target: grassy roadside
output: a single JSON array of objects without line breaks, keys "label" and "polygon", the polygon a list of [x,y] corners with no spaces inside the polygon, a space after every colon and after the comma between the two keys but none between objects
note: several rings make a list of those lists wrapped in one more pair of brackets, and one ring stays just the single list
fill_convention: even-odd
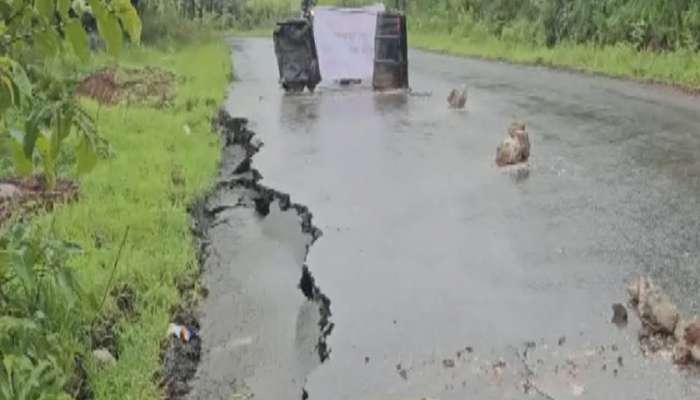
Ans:
[{"label": "grassy roadside", "polygon": [[683,87],[695,91],[700,90],[700,54],[689,51],[680,50],[672,52],[639,51],[628,45],[620,45],[604,47],[579,44],[563,44],[550,48],[525,44],[514,41],[510,42],[488,35],[477,35],[480,37],[468,37],[439,33],[411,30],[409,34],[409,42],[412,47],[458,55],[501,60],[525,64],[542,65],[610,76]]},{"label": "grassy roadside", "polygon": [[[107,139],[114,150],[115,156],[98,164],[96,169],[81,181],[81,194],[78,202],[59,207],[54,212],[36,218],[34,224],[53,224],[57,235],[79,243],[84,251],[72,261],[86,292],[100,298],[107,287],[113,263],[123,234],[128,227],[130,231],[112,287],[129,287],[135,295],[135,311],[118,319],[115,329],[118,334],[118,362],[113,366],[102,369],[88,362],[87,371],[95,399],[145,399],[162,397],[153,378],[160,366],[159,355],[161,341],[164,337],[172,307],[179,299],[177,285],[184,277],[196,275],[198,268],[187,205],[210,185],[216,170],[219,154],[218,137],[211,132],[210,118],[223,99],[231,68],[228,47],[220,40],[198,43],[170,52],[142,48],[130,50],[120,62],[127,67],[157,66],[177,73],[177,96],[173,107],[158,109],[142,106],[105,107],[87,101],[89,109],[98,113],[98,131]],[[105,310],[107,315],[119,315],[114,299],[110,297]]]}]

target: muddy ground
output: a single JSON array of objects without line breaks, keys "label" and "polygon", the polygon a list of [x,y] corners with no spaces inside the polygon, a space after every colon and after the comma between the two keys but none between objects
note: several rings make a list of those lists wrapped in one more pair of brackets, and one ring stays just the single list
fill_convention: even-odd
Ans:
[{"label": "muddy ground", "polygon": [[[411,87],[424,95],[376,94],[366,87],[320,88],[314,95],[287,96],[279,89],[272,42],[266,39],[247,39],[233,42],[238,79],[231,88],[228,110],[234,115],[249,118],[248,126],[266,144],[253,160],[265,186],[287,193],[310,210],[324,235],[306,253],[313,240],[302,231],[300,215],[271,206],[269,215],[261,216],[253,203],[240,207],[240,188],[219,192],[219,203],[234,206],[221,211],[209,231],[211,251],[204,264],[204,281],[211,293],[202,305],[203,354],[191,398],[322,399],[566,399],[570,398],[695,399],[700,395],[700,379],[694,372],[673,367],[665,354],[642,356],[637,337],[638,321],[632,316],[624,329],[612,324],[612,304],[626,301],[625,282],[641,274],[651,274],[687,315],[698,311],[700,282],[700,144],[698,99],[668,90],[538,68],[464,59],[415,51],[410,53]],[[494,166],[495,148],[514,119],[527,121],[532,145],[529,177],[517,180]],[[327,341],[331,357],[322,365],[318,352],[320,310],[298,288],[306,264],[331,303],[333,330]],[[449,110],[445,99],[451,88],[469,84],[468,112]],[[238,156],[232,149],[224,160]]]},{"label": "muddy ground", "polygon": [[110,67],[98,71],[83,78],[79,83],[75,92],[80,96],[90,98],[102,104],[114,105],[123,102],[130,104],[144,104],[159,108],[172,104],[175,96],[176,86],[176,76],[172,72],[153,67],[148,67],[141,69],[132,69],[128,68],[120,69]]}]

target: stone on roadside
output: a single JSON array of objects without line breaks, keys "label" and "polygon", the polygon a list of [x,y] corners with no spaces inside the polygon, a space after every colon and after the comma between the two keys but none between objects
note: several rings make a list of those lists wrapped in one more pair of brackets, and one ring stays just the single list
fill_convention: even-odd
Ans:
[{"label": "stone on roadside", "polygon": [[636,306],[639,302],[640,292],[640,285],[646,281],[646,277],[639,277],[628,284],[626,289],[631,303]]},{"label": "stone on roadside", "polygon": [[700,346],[694,346],[690,348],[690,352],[692,360],[695,363],[700,363]]},{"label": "stone on roadside", "polygon": [[116,360],[112,354],[108,350],[104,349],[97,349],[92,352],[93,357],[99,366],[111,366],[116,364]]},{"label": "stone on roadside", "polygon": [[674,334],[676,342],[673,349],[673,362],[680,365],[685,365],[694,362],[700,362],[700,320],[695,316],[692,320],[680,320],[677,325]]},{"label": "stone on roadside", "polygon": [[643,276],[636,279],[629,284],[627,288],[628,293],[632,302],[635,306],[646,301],[650,292],[655,287],[649,278]]},{"label": "stone on roadside", "polygon": [[447,99],[450,108],[457,109],[462,109],[465,107],[467,99],[467,91],[466,86],[461,89],[463,90],[454,89],[451,91]]},{"label": "stone on roadside", "polygon": [[530,154],[530,145],[529,136],[526,131],[526,125],[523,123],[513,123],[509,129],[509,136],[515,139],[520,143],[521,147],[521,162],[528,161]]},{"label": "stone on roadside", "polygon": [[679,320],[674,331],[674,339],[678,342],[685,342],[685,332],[686,328],[690,322],[691,321],[680,319],[682,320]]},{"label": "stone on roadside", "polygon": [[690,320],[683,323],[684,331],[684,338],[689,345],[694,346],[700,346],[700,319],[697,318],[699,317],[695,317]]},{"label": "stone on roadside", "polygon": [[502,141],[497,148],[496,163],[499,167],[516,164],[520,161],[521,157],[521,153],[522,149],[520,144],[516,138],[509,137]]},{"label": "stone on roadside", "polygon": [[674,363],[680,365],[685,365],[690,362],[692,357],[690,348],[684,343],[679,342],[674,345],[673,350],[672,358]]},{"label": "stone on roadside", "polygon": [[672,349],[671,355],[674,363],[681,365],[685,365],[693,362],[700,363],[700,318],[694,317],[688,320],[681,319],[677,308],[663,292],[648,277],[640,277],[632,282],[627,288],[632,304],[636,309],[642,322],[642,330],[639,335],[643,345],[652,350],[659,349]]},{"label": "stone on roadside", "polygon": [[499,167],[521,163],[528,161],[530,154],[531,147],[525,124],[519,123],[513,123],[508,130],[508,137],[501,142],[497,148],[496,163]]},{"label": "stone on roadside", "polygon": [[675,305],[670,302],[664,295],[651,297],[650,300],[642,310],[642,315],[650,322],[652,329],[658,333],[671,334],[675,331],[676,325],[679,319],[679,314]]},{"label": "stone on roadside", "polygon": [[674,334],[679,318],[679,314],[677,308],[663,292],[647,277],[640,277],[629,285],[628,290],[632,302],[636,307],[643,324],[651,333],[658,334],[665,334],[669,335]]}]

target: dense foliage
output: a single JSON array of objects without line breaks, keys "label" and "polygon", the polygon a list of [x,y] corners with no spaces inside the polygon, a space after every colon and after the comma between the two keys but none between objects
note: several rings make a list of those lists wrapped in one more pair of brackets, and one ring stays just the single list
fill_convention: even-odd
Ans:
[{"label": "dense foliage", "polygon": [[[90,43],[103,42],[110,54],[117,56],[122,48],[124,34],[134,42],[139,42],[141,26],[138,15],[128,0],[90,0],[86,3],[63,0],[0,0],[0,133],[3,145],[11,147],[14,174],[39,174],[47,190],[52,190],[57,182],[61,157],[73,160],[79,174],[87,173],[96,165],[99,146],[102,142],[95,127],[93,116],[82,107],[75,94],[79,67],[91,58]],[[51,229],[15,224],[0,239],[0,399],[52,399],[69,398],[66,392],[75,390],[73,370],[84,325],[76,304],[81,303],[80,309],[87,310],[94,301],[83,295],[75,282],[69,262],[78,247],[57,238]],[[85,15],[95,20],[97,31],[91,33]]]},{"label": "dense foliage", "polygon": [[[139,7],[143,14],[144,28],[144,37],[147,42],[157,36],[150,31],[158,31],[160,36],[185,36],[179,33],[180,29],[183,25],[182,16],[187,20],[199,20],[214,26],[239,30],[245,30],[263,27],[269,27],[281,19],[300,15],[302,0],[149,0],[142,0]],[[378,3],[382,0],[311,0],[311,4],[347,6],[355,6]],[[180,18],[180,27],[172,23]],[[191,31],[192,27],[182,28]]]},{"label": "dense foliage", "polygon": [[700,46],[700,2],[689,0],[458,0],[410,0],[409,5],[412,23],[420,29],[469,34],[475,29],[483,30],[509,40],[518,40],[553,46],[560,42],[589,43],[604,45],[628,43],[640,49],[667,50],[686,48],[697,50]]},{"label": "dense foliage", "polygon": [[[694,51],[700,49],[700,2],[692,0],[433,0],[406,0],[406,4],[410,11],[411,25],[422,30],[439,31],[467,35],[476,30],[488,34],[494,34],[507,40],[516,40],[541,45],[553,46],[562,42],[605,44],[629,43],[639,49],[666,50],[686,48]],[[192,18],[203,18],[207,15],[216,15],[228,28],[245,29],[271,25],[280,18],[298,14],[301,0],[142,0],[147,8],[162,10],[164,14],[177,9],[179,14]],[[317,0],[316,4],[326,4],[352,6],[382,2],[378,0]],[[404,1],[384,0],[384,4],[390,8]]]},{"label": "dense foliage", "polygon": [[141,28],[137,13],[128,0],[113,0],[107,3],[100,0],[90,0],[88,4],[73,3],[69,0],[0,0],[0,113],[0,129],[4,135],[10,134],[15,172],[19,174],[42,173],[48,188],[53,188],[57,180],[59,161],[65,142],[71,134],[76,136],[73,141],[73,154],[79,174],[91,171],[96,161],[99,141],[91,117],[80,106],[75,97],[75,77],[76,65],[90,58],[89,38],[82,16],[89,15],[94,17],[100,35],[110,53],[117,57],[122,47],[122,27],[134,43],[139,41]]},{"label": "dense foliage", "polygon": [[143,0],[139,5],[144,25],[144,41],[154,43],[168,40],[179,43],[186,41],[193,31],[202,28],[191,22],[196,22],[207,27],[213,27],[243,30],[272,24],[279,19],[293,15],[298,15],[300,7],[301,0],[153,0],[147,1]]}]

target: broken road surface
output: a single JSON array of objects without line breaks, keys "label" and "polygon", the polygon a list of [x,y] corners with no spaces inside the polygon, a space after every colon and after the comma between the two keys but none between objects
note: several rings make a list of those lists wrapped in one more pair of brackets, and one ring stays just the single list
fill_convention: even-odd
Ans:
[{"label": "broken road surface", "polygon": [[[332,302],[334,330],[327,339],[331,358],[321,365],[314,352],[318,317],[297,287],[304,258],[304,238],[289,215],[276,211],[270,219],[257,217],[251,211],[231,210],[229,226],[220,225],[218,263],[205,265],[205,283],[219,282],[203,305],[204,352],[194,393],[210,390],[210,398],[247,398],[245,392],[262,399],[301,399],[304,388],[309,399],[534,399],[697,399],[700,395],[700,378],[692,371],[677,369],[661,354],[647,358],[639,352],[636,317],[623,329],[611,324],[611,305],[626,301],[625,283],[638,275],[652,275],[686,314],[699,311],[700,270],[700,106],[696,99],[667,89],[543,69],[472,60],[414,51],[410,55],[412,88],[434,95],[377,94],[365,87],[347,89],[321,88],[314,94],[286,96],[276,83],[277,72],[271,40],[246,38],[233,43],[237,80],[231,88],[228,109],[233,116],[249,118],[249,127],[266,144],[254,158],[254,167],[263,175],[262,184],[291,195],[294,202],[307,206],[324,235],[312,245],[306,261],[318,285]],[[494,148],[512,121],[526,121],[533,149],[529,177],[517,181],[494,166]],[[469,111],[448,110],[443,95],[462,82],[470,87]]]}]

